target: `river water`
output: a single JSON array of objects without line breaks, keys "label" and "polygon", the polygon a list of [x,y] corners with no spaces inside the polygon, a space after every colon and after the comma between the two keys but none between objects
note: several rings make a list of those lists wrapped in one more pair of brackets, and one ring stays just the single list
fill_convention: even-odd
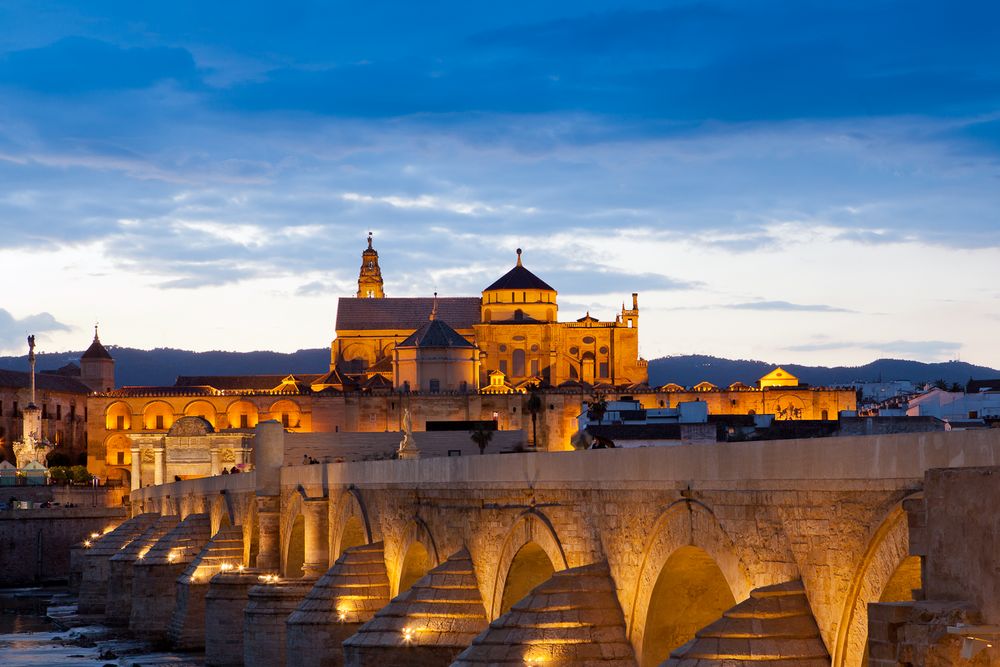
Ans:
[{"label": "river water", "polygon": [[4,667],[152,667],[161,665],[175,667],[203,667],[203,655],[188,653],[166,653],[153,651],[149,645],[125,638],[121,631],[99,625],[87,624],[76,615],[75,600],[63,589],[24,588],[20,589],[0,589],[0,664]]}]

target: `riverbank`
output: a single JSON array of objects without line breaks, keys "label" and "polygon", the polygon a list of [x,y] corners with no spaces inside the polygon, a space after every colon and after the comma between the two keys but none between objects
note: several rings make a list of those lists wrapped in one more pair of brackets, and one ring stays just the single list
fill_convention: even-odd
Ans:
[{"label": "riverbank", "polygon": [[63,588],[18,588],[14,589],[0,589],[0,663],[5,667],[154,667],[158,666],[183,667],[204,667],[203,655],[194,653],[170,653],[153,651],[148,644],[128,638],[125,631],[89,622],[76,614],[76,599]]}]

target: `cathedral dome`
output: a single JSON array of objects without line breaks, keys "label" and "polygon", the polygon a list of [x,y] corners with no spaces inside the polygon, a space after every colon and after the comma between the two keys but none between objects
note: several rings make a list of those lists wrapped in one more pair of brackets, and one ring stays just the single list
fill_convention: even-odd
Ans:
[{"label": "cathedral dome", "polygon": [[521,257],[522,250],[517,248],[517,264],[509,271],[484,290],[484,292],[498,290],[529,290],[554,291],[556,290],[522,265]]}]

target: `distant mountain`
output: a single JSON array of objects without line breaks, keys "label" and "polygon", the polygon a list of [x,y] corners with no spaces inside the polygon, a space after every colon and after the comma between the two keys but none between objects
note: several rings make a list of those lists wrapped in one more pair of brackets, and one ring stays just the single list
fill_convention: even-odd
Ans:
[{"label": "distant mountain", "polygon": [[906,380],[917,382],[930,382],[941,378],[948,383],[958,383],[964,386],[969,379],[990,379],[1000,377],[1000,371],[959,361],[932,363],[893,359],[880,359],[862,366],[846,366],[830,367],[793,364],[778,364],[754,360],[734,360],[702,355],[682,355],[654,359],[649,362],[650,385],[658,386],[671,382],[690,387],[704,380],[720,386],[726,386],[738,380],[750,385],[778,365],[799,378],[802,382],[814,385],[842,385],[859,382]]},{"label": "distant mountain", "polygon": [[[308,373],[320,374],[329,371],[330,348],[306,349],[291,353],[281,353],[266,351],[244,352],[231,352],[219,351],[197,352],[167,348],[148,350],[108,346],[109,351],[115,360],[116,381],[118,385],[173,385],[178,375],[234,375]],[[69,363],[78,364],[82,351],[38,355],[37,367],[39,371],[56,369]],[[29,370],[26,356],[15,357],[0,357],[0,368],[16,370]]]},{"label": "distant mountain", "polygon": [[[329,348],[305,349],[291,353],[261,352],[196,352],[166,348],[147,350],[109,346],[109,350],[116,361],[116,378],[118,385],[172,385],[178,375],[233,375],[307,373],[325,373],[329,368]],[[842,385],[858,381],[899,380],[926,382],[942,379],[949,383],[965,384],[969,379],[990,379],[1000,377],[1000,371],[963,362],[926,363],[905,360],[881,359],[863,366],[851,367],[831,367],[779,364],[785,369],[811,385]],[[657,386],[672,382],[688,387],[706,380],[720,386],[727,386],[736,381],[752,384],[778,364],[755,360],[733,360],[701,355],[684,355],[655,359],[649,362],[650,385]],[[54,370],[68,363],[78,363],[82,351],[39,355],[38,370]],[[0,369],[28,370],[26,356],[0,358]]]}]

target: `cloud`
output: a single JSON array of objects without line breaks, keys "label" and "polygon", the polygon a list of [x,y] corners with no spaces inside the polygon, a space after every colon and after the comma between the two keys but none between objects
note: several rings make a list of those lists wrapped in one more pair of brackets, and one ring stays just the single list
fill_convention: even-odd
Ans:
[{"label": "cloud", "polygon": [[15,318],[11,313],[4,309],[0,308],[0,348],[9,350],[17,348],[20,343],[26,346],[26,335],[31,334],[42,334],[60,331],[69,331],[70,327],[56,320],[54,316],[47,312],[43,312],[26,316],[20,319]]},{"label": "cloud", "polygon": [[493,205],[478,201],[449,200],[438,196],[423,194],[413,197],[391,195],[387,196],[375,196],[349,192],[340,196],[345,201],[360,204],[382,204],[393,208],[407,210],[411,209],[452,213],[461,215],[474,216],[499,213],[508,214],[514,213],[523,215],[537,212],[533,207],[521,207],[510,205]]},{"label": "cloud", "polygon": [[925,341],[894,340],[885,342],[857,341],[829,341],[790,346],[784,349],[795,352],[809,352],[854,349],[872,350],[884,354],[914,355],[925,358],[954,358],[964,345],[960,342],[933,340]]},{"label": "cloud", "polygon": [[725,305],[719,307],[730,309],[742,310],[771,311],[814,312],[837,313],[852,313],[857,311],[821,304],[799,304],[778,300],[776,301],[758,301]]}]

